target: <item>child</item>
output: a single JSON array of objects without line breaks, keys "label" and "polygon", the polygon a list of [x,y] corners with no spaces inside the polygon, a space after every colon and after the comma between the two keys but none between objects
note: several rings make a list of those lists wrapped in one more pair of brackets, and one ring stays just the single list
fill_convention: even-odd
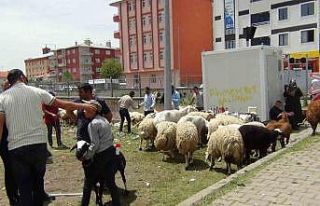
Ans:
[{"label": "child", "polygon": [[115,148],[113,145],[113,137],[112,133],[111,126],[104,117],[100,115],[102,107],[96,100],[90,100],[85,102],[93,105],[98,109],[94,112],[84,110],[85,119],[86,118],[92,121],[88,124],[88,130],[90,138],[90,144],[89,149],[83,160],[85,176],[84,181],[83,194],[81,206],[89,206],[91,191],[98,180],[106,180],[101,185],[105,184],[109,189],[111,194],[112,200],[112,206],[120,205],[120,201],[117,187],[115,181],[116,166],[115,163]]}]

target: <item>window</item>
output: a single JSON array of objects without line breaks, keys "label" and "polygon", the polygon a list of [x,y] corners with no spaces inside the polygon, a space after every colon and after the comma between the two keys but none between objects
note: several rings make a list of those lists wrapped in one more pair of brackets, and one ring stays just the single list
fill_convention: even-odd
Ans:
[{"label": "window", "polygon": [[268,10],[267,12],[263,12],[254,14],[251,15],[251,23],[254,27],[255,26],[266,24],[269,24],[270,20],[270,14]]},{"label": "window", "polygon": [[165,13],[161,12],[159,14],[159,23],[162,23],[164,19],[164,14]]},{"label": "window", "polygon": [[229,40],[231,41],[226,41],[225,44],[225,49],[230,49],[235,48],[235,40]]},{"label": "window", "polygon": [[135,38],[134,37],[130,37],[129,42],[130,47],[132,47],[136,44],[134,42]]},{"label": "window", "polygon": [[142,23],[144,27],[146,24],[146,17],[144,15],[142,18]]},{"label": "window", "polygon": [[150,57],[150,61],[153,62],[153,53],[151,52],[149,53]]},{"label": "window", "polygon": [[159,33],[159,38],[160,42],[163,42],[164,40],[164,36],[162,35],[164,35],[162,31]]},{"label": "window", "polygon": [[72,49],[72,53],[75,54],[75,49]]},{"label": "window", "polygon": [[261,45],[269,45],[270,47],[270,37],[268,36],[263,36],[265,37],[260,37],[252,39],[251,44],[252,46]]},{"label": "window", "polygon": [[250,0],[250,2],[257,2],[262,0]]},{"label": "window", "polygon": [[100,50],[99,49],[95,49],[95,54],[100,54]]},{"label": "window", "polygon": [[76,59],[74,57],[72,60],[73,63],[76,63]]},{"label": "window", "polygon": [[142,0],[142,7],[146,7],[146,0]]},{"label": "window", "polygon": [[150,83],[156,83],[157,81],[156,82],[157,79],[155,74],[152,74],[150,78]]},{"label": "window", "polygon": [[96,58],[95,61],[96,63],[100,63],[100,58]]},{"label": "window", "polygon": [[302,18],[304,16],[314,15],[314,2],[310,2],[312,3],[302,4],[301,7],[301,14]]},{"label": "window", "polygon": [[160,60],[163,60],[164,58],[164,53],[162,49],[160,52],[159,58],[160,56]]},{"label": "window", "polygon": [[289,19],[288,18],[288,8],[280,8],[278,11],[278,20],[280,21]]},{"label": "window", "polygon": [[147,42],[147,35],[145,34],[143,34],[143,41],[145,45]]},{"label": "window", "polygon": [[70,63],[71,62],[69,58],[67,61],[69,65]]},{"label": "window", "polygon": [[111,51],[110,50],[106,50],[105,53],[107,55],[111,55]]},{"label": "window", "polygon": [[301,43],[315,42],[314,41],[314,30],[309,30],[305,31],[301,31]]},{"label": "window", "polygon": [[128,3],[129,11],[134,11],[135,9],[135,3],[134,2],[130,2]]},{"label": "window", "polygon": [[129,19],[129,28],[130,30],[135,28],[135,19],[131,19],[130,21]]},{"label": "window", "polygon": [[78,69],[74,68],[72,69],[73,73],[76,73],[78,71],[76,70]]},{"label": "window", "polygon": [[144,62],[147,62],[147,53],[144,53],[143,57],[144,55]]},{"label": "window", "polygon": [[96,72],[99,73],[101,72],[101,68],[96,68]]},{"label": "window", "polygon": [[70,53],[70,50],[67,50],[67,55],[71,54]]},{"label": "window", "polygon": [[288,34],[287,33],[285,34],[279,34],[279,46],[287,46],[288,44]]}]

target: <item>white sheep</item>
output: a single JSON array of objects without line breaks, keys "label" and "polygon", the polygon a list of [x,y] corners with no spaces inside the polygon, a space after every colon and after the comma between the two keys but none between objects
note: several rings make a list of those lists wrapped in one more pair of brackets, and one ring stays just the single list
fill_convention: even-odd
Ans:
[{"label": "white sheep", "polygon": [[185,169],[188,170],[191,163],[193,163],[192,155],[195,150],[197,149],[198,139],[198,133],[197,128],[193,123],[189,122],[182,122],[177,124],[176,137],[176,145],[178,150],[180,154],[184,155],[186,164]]},{"label": "white sheep", "polygon": [[244,158],[244,145],[243,140],[241,134],[238,129],[228,126],[218,128],[214,133],[212,133],[208,143],[206,154],[206,160],[210,160],[210,170],[213,168],[215,159],[221,158],[225,160],[227,173],[230,174],[231,172],[231,163],[236,164],[239,170],[241,166]]},{"label": "white sheep", "polygon": [[255,126],[266,127],[266,125],[265,125],[261,122],[256,121],[252,121],[252,122],[245,123],[244,125],[251,125]]},{"label": "white sheep", "polygon": [[138,112],[129,112],[130,117],[131,119],[132,125],[137,125],[144,119],[144,115]]},{"label": "white sheep", "polygon": [[241,125],[245,123],[240,119],[236,117],[229,115],[221,114],[217,114],[215,118],[216,119],[221,121],[221,124],[227,126],[225,125],[234,124],[241,124]]},{"label": "white sheep", "polygon": [[139,124],[138,128],[138,132],[140,137],[140,142],[139,149],[141,152],[142,148],[142,141],[145,140],[147,141],[147,147],[148,149],[149,141],[151,141],[153,146],[154,144],[154,140],[156,136],[157,132],[157,131],[153,123],[153,118],[149,117],[151,118],[144,118],[140,124]]},{"label": "white sheep", "polygon": [[218,119],[211,119],[208,124],[208,129],[207,140],[211,139],[210,138],[210,135],[218,129],[221,124],[222,126],[222,122]]},{"label": "white sheep", "polygon": [[159,123],[156,128],[157,130],[157,135],[156,135],[154,143],[155,143],[155,148],[164,154],[163,159],[164,160],[166,160],[166,156],[169,156],[170,158],[174,158],[176,153],[177,148],[176,145],[176,132],[177,124],[173,122],[164,121]]},{"label": "white sheep", "polygon": [[191,116],[187,115],[183,117],[178,121],[178,123],[185,122],[192,122],[197,128],[198,134],[199,146],[202,147],[202,145],[207,143],[206,136],[207,138],[208,126],[208,121],[206,121],[203,117],[199,116]]},{"label": "white sheep", "polygon": [[168,121],[177,123],[181,117],[182,117],[193,111],[196,111],[196,108],[192,106],[188,106],[180,110],[166,110],[156,113],[154,120],[154,124],[155,126],[159,123],[163,121]]},{"label": "white sheep", "polygon": [[213,113],[205,112],[201,112],[195,111],[197,112],[191,112],[186,115],[189,116],[200,116],[207,120],[208,121],[209,121],[214,118],[214,114]]}]

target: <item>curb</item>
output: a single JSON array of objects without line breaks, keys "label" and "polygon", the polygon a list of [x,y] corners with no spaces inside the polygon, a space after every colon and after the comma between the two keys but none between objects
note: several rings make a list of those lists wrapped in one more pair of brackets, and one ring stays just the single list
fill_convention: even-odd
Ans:
[{"label": "curb", "polygon": [[298,143],[311,135],[310,131],[312,131],[309,129],[305,129],[296,134],[291,135],[291,143],[290,143],[284,148],[272,153],[261,159],[243,168],[235,173],[216,183],[208,187],[193,195],[187,199],[179,203],[178,206],[190,206],[199,204],[202,200],[211,194],[216,192],[220,190],[225,186],[235,179],[246,174],[246,173],[255,169],[261,165],[273,159],[290,148],[291,148]]}]

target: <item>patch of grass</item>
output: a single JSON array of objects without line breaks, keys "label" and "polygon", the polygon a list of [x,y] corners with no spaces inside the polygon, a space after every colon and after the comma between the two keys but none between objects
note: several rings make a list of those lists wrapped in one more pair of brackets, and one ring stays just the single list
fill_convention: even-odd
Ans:
[{"label": "patch of grass", "polygon": [[227,193],[236,189],[239,187],[242,187],[249,183],[251,178],[255,177],[258,173],[273,162],[281,158],[285,155],[291,155],[297,152],[299,152],[306,149],[315,143],[316,143],[320,142],[320,135],[316,135],[318,136],[311,136],[306,138],[287,150],[282,152],[278,155],[272,159],[266,162],[259,166],[255,169],[248,172],[246,174],[236,178],[217,192],[206,197],[198,204],[196,205],[201,206],[203,206],[208,205],[216,199],[220,198],[221,197]]}]

